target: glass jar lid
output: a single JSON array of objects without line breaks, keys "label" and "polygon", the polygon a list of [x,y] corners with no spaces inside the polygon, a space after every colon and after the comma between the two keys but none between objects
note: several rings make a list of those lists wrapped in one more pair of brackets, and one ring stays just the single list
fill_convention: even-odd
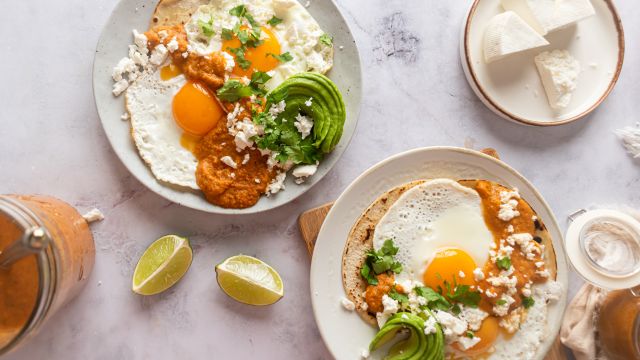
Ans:
[{"label": "glass jar lid", "polygon": [[584,211],[574,218],[567,231],[565,239],[565,244],[568,258],[578,274],[587,281],[599,287],[611,290],[631,288],[640,285],[640,222],[625,213],[616,210],[598,209],[599,210]]}]

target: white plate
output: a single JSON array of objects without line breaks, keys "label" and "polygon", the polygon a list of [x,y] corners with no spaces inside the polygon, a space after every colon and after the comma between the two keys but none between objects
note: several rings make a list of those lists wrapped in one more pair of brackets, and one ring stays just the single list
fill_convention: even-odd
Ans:
[{"label": "white plate", "polygon": [[[486,25],[492,17],[503,11],[499,0],[474,0],[463,26],[460,52],[462,66],[468,81],[475,93],[492,111],[506,119],[525,124],[542,126],[563,124],[583,118],[596,108],[611,92],[619,76],[623,62],[625,45],[621,21],[611,0],[591,0],[596,11],[595,15],[567,28],[550,33],[546,37],[550,45],[516,54],[488,64],[485,63],[483,53],[483,40]],[[543,87],[535,66],[533,58],[543,50],[566,49],[580,62],[583,70],[578,79],[577,88],[569,105],[565,110],[555,111],[550,107]]]},{"label": "white plate", "polygon": [[376,333],[375,329],[366,323],[354,312],[349,313],[342,308],[340,300],[346,296],[342,282],[341,261],[345,242],[352,226],[359,217],[376,198],[389,189],[414,180],[429,178],[444,177],[455,179],[485,179],[518,188],[523,196],[542,219],[552,236],[558,265],[557,279],[564,287],[563,295],[559,301],[550,305],[549,312],[548,336],[540,347],[537,358],[542,359],[552,345],[559,330],[566,303],[566,292],[568,284],[567,264],[562,244],[562,235],[552,211],[537,190],[521,175],[503,162],[473,150],[451,147],[433,147],[416,149],[396,155],[377,164],[362,174],[345,190],[332,207],[325,220],[319,234],[313,255],[310,276],[312,302],[315,318],[324,341],[335,359],[358,359],[363,349],[367,348]]},{"label": "white plate", "polygon": [[[255,206],[245,209],[225,209],[208,203],[201,192],[184,190],[168,186],[157,181],[138,154],[130,134],[130,123],[119,119],[124,112],[124,94],[116,98],[111,94],[113,82],[111,78],[112,69],[123,56],[127,56],[129,46],[132,42],[132,29],[146,30],[157,2],[145,0],[121,0],[115,8],[104,28],[97,46],[93,70],[93,88],[97,108],[104,130],[115,152],[126,167],[135,177],[151,190],[169,200],[191,208],[213,213],[237,214],[262,212],[286,204],[304,193],[324,177],[335,164],[345,150],[354,132],[358,118],[361,99],[361,74],[359,53],[349,28],[335,4],[331,1],[313,1],[308,10],[324,30],[334,37],[335,52],[333,69],[327,74],[336,84],[342,93],[346,108],[347,116],[342,137],[335,150],[322,161],[316,174],[300,186],[293,183],[290,175],[286,183],[286,190],[270,198],[262,197]],[[341,51],[338,46],[345,46]]]}]

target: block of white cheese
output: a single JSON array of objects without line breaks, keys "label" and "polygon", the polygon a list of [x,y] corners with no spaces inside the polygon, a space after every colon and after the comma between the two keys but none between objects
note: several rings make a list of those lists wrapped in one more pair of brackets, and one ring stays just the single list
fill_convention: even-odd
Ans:
[{"label": "block of white cheese", "polygon": [[545,51],[535,57],[535,63],[550,104],[553,109],[562,109],[567,107],[571,100],[572,94],[576,87],[576,82],[581,70],[580,63],[566,50],[554,50],[550,52]]},{"label": "block of white cheese", "polygon": [[537,31],[542,35],[562,28],[595,14],[595,11],[590,0],[501,0],[502,7],[506,10],[515,12]]},{"label": "block of white cheese", "polygon": [[489,63],[509,55],[530,49],[548,45],[549,43],[520,17],[515,13],[511,11],[507,11],[493,17],[489,22],[485,31],[484,38],[484,51],[485,61]]}]

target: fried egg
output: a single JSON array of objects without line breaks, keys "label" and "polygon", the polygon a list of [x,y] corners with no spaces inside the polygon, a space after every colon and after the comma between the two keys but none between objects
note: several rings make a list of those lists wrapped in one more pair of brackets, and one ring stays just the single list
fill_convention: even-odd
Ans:
[{"label": "fried egg", "polygon": [[375,228],[373,246],[377,251],[388,238],[400,249],[395,258],[404,266],[402,272],[397,275],[397,282],[406,281],[418,281],[435,289],[439,286],[444,287],[444,280],[453,285],[454,278],[459,284],[473,285],[473,269],[483,265],[489,258],[489,250],[494,242],[492,234],[485,224],[480,196],[475,190],[465,187],[452,180],[446,179],[438,179],[425,182],[406,191],[392,206]]},{"label": "fried egg", "polygon": [[[185,26],[188,41],[192,51],[205,56],[215,51],[223,51],[233,54],[230,50],[240,47],[240,42],[235,36],[229,40],[222,37],[223,29],[231,29],[241,20],[228,12],[239,5],[245,5],[249,14],[260,24],[262,43],[256,47],[246,49],[245,58],[252,64],[244,70],[235,56],[236,63],[231,76],[250,78],[254,71],[270,72],[272,79],[267,82],[266,89],[273,89],[284,80],[294,74],[306,71],[325,73],[333,66],[333,47],[319,41],[324,32],[305,8],[295,0],[255,0],[248,2],[240,0],[221,0],[200,6]],[[271,55],[280,55],[288,52],[293,59],[283,63]],[[203,33],[202,24],[210,24],[212,34]],[[274,16],[282,21],[278,24],[270,25],[268,23]],[[242,19],[241,29],[247,29],[250,25]]]},{"label": "fried egg", "polygon": [[163,80],[160,68],[155,71],[143,72],[137,80],[126,91],[126,107],[130,115],[132,136],[139,153],[157,179],[167,183],[198,189],[195,173],[198,161],[191,151],[199,138],[211,130],[225,113],[213,95],[202,85],[189,81],[182,74]]}]

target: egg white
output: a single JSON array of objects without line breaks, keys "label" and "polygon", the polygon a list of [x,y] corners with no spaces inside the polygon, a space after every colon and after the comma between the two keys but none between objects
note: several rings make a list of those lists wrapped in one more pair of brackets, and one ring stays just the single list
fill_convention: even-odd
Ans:
[{"label": "egg white", "polygon": [[375,228],[373,243],[375,250],[380,249],[386,239],[392,239],[399,250],[396,258],[403,266],[402,272],[397,275],[397,281],[421,281],[424,271],[438,249],[449,247],[455,247],[463,250],[473,258],[477,266],[483,266],[488,259],[493,237],[484,221],[481,199],[475,190],[465,187],[452,180],[446,179],[435,179],[416,186],[408,190],[394,203]]},{"label": "egg white", "polygon": [[159,67],[156,71],[146,71],[133,83],[128,88],[125,95],[127,112],[129,112],[133,139],[140,155],[150,168],[154,176],[159,180],[164,182],[194,189],[198,189],[195,173],[198,162],[194,155],[180,144],[180,140],[183,132],[174,119],[172,109],[172,102],[175,95],[187,81],[183,74],[166,81],[161,80]]},{"label": "egg white", "polygon": [[[203,55],[222,50],[222,28],[232,28],[238,22],[238,18],[229,14],[229,10],[239,5],[245,4],[248,11],[260,25],[265,26],[274,15],[283,21],[271,29],[280,43],[282,53],[288,52],[294,57],[291,61],[279,64],[273,71],[272,78],[266,85],[267,89],[273,89],[288,77],[297,73],[308,71],[326,73],[333,65],[333,47],[320,43],[319,38],[325,33],[315,20],[303,6],[295,0],[219,0],[199,7],[185,26],[188,42],[194,52]],[[207,23],[212,20],[214,34],[210,37],[204,35],[200,26],[200,21]]]}]

